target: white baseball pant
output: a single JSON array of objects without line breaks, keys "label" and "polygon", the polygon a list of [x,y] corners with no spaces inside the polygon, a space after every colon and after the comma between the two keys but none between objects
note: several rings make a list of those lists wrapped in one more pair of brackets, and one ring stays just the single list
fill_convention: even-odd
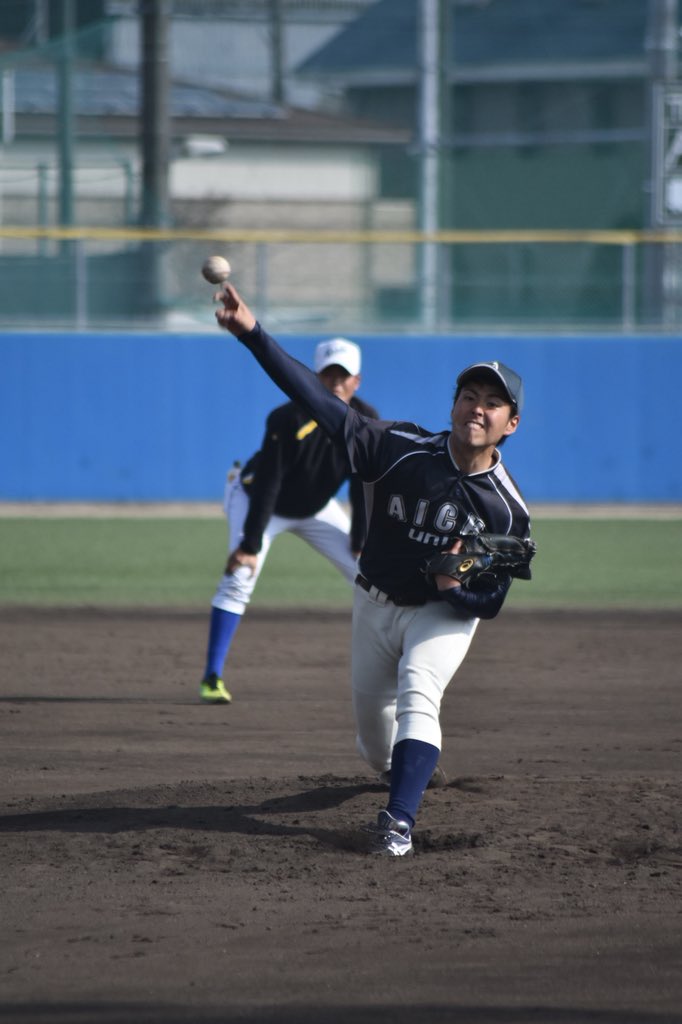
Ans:
[{"label": "white baseball pant", "polygon": [[[212,601],[212,606],[241,616],[249,602],[273,541],[279,534],[288,531],[300,537],[326,558],[352,583],[357,575],[357,562],[350,549],[350,518],[336,499],[331,499],[316,515],[305,518],[289,518],[273,515],[267,525],[263,535],[262,545],[252,576],[250,567],[243,566],[230,575],[224,574],[219,582]],[[249,505],[249,498],[236,473],[227,477],[224,498],[224,511],[228,521],[228,534],[230,551],[236,548],[243,537],[243,527]]]},{"label": "white baseball pant", "polygon": [[357,734],[356,743],[359,754],[377,772],[387,771],[391,765],[391,755],[394,744],[406,739],[417,739],[441,749],[440,706],[445,689],[466,656],[478,624],[478,618],[458,619],[446,602],[429,602],[422,606],[397,607],[382,596],[377,597],[356,586],[354,597],[352,637],[352,694]]}]

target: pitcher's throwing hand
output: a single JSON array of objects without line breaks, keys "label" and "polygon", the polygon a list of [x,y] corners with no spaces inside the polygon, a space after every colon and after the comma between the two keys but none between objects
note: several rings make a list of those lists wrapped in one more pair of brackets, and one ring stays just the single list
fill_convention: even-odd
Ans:
[{"label": "pitcher's throwing hand", "polygon": [[214,297],[215,301],[222,303],[222,308],[215,311],[215,315],[219,325],[237,337],[252,330],[256,323],[256,319],[248,307],[241,299],[233,285],[226,282],[222,289]]}]

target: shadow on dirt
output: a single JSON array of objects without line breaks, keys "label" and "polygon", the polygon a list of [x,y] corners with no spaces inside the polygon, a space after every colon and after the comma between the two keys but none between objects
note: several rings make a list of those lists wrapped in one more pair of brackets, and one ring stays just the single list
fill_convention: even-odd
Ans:
[{"label": "shadow on dirt", "polygon": [[666,1014],[548,1007],[536,1005],[525,1007],[479,1007],[459,1005],[441,1006],[415,1004],[358,1006],[307,1006],[297,1005],[262,1008],[210,1008],[132,1004],[84,1003],[34,1003],[16,1004],[0,1003],[0,1019],[23,1024],[83,1024],[94,1021],[100,1024],[184,1024],[321,1024],[372,1024],[385,1020],[395,1024],[528,1024],[663,1024],[682,1024],[682,1016]]}]

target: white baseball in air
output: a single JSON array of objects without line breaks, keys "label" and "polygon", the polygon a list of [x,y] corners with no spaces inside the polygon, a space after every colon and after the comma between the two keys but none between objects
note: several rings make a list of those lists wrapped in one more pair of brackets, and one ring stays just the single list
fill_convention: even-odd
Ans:
[{"label": "white baseball in air", "polygon": [[203,277],[209,282],[213,284],[218,284],[224,282],[229,276],[231,272],[231,266],[227,259],[221,256],[210,256],[204,260],[201,269]]}]

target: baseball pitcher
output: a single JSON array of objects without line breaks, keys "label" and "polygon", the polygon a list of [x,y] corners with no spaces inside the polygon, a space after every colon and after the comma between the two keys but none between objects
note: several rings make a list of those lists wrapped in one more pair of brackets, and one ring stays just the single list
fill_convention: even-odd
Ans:
[{"label": "baseball pitcher", "polygon": [[[313,374],[294,360],[264,331],[232,285],[226,284],[218,297],[223,307],[216,312],[217,321],[250,350],[275,383],[306,410],[345,455],[348,469],[363,480],[368,533],[359,562],[354,598],[352,644],[352,691],[358,750],[368,764],[387,779],[390,787],[388,803],[364,829],[371,852],[400,857],[413,852],[412,833],[421,801],[438,761],[441,745],[440,706],[445,688],[465,658],[480,619],[498,615],[514,578],[529,579],[533,552],[528,509],[517,486],[503,464],[499,446],[518,430],[523,404],[523,384],[517,372],[496,361],[478,363],[465,368],[456,378],[449,430],[434,432],[411,423],[371,420],[332,395]],[[449,552],[451,561],[437,558]]]}]

